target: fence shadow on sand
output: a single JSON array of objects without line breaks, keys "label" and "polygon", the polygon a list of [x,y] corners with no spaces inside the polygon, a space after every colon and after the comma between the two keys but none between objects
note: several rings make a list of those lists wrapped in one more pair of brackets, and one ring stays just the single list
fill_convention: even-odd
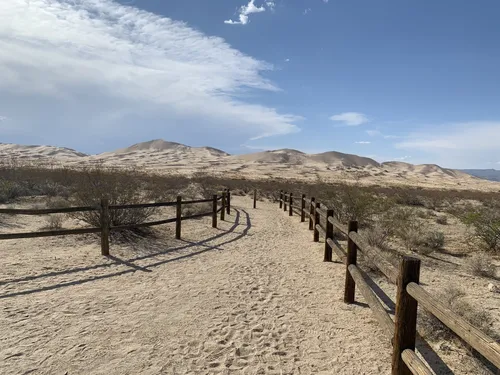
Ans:
[{"label": "fence shadow on sand", "polygon": [[[247,235],[252,226],[250,216],[245,210],[234,208],[235,214],[234,224],[228,229],[218,234],[196,242],[181,240],[186,244],[166,249],[160,249],[151,253],[126,259],[122,259],[115,256],[107,256],[108,262],[86,267],[80,267],[46,273],[14,279],[0,281],[0,286],[18,283],[23,283],[48,278],[75,274],[75,276],[82,272],[100,269],[105,269],[120,266],[127,266],[125,270],[98,275],[76,280],[63,282],[56,282],[51,285],[13,292],[0,295],[0,299],[8,298],[17,296],[26,295],[63,288],[124,275],[136,272],[152,272],[151,268],[160,266],[169,263],[196,256],[209,251],[218,250],[223,250],[222,246],[226,245],[239,240]],[[193,249],[194,251],[172,258],[154,261],[156,258],[189,249]],[[236,236],[218,243],[211,243],[219,239],[223,239],[230,234],[239,234]],[[152,260],[149,264],[136,265],[136,261]],[[235,233],[236,229],[242,225],[244,226],[241,233]],[[245,217],[245,222],[241,224],[241,219],[242,213]],[[195,249],[200,247],[204,247],[201,249]],[[140,247],[144,247],[143,243]]]}]

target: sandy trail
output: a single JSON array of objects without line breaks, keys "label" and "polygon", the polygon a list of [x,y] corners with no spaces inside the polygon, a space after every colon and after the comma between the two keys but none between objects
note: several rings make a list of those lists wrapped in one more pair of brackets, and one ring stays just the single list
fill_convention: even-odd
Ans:
[{"label": "sandy trail", "polygon": [[111,259],[101,258],[95,239],[87,242],[69,238],[2,241],[2,274],[0,278],[0,358],[1,374],[316,374],[386,374],[390,372],[390,346],[368,308],[361,304],[345,305],[342,300],[345,269],[340,263],[322,263],[323,244],[314,244],[306,223],[301,223],[297,217],[290,218],[274,204],[259,202],[257,210],[251,209],[251,199],[235,197],[232,215],[216,229],[210,228],[210,219],[184,222],[183,240],[143,247],[111,245]]}]

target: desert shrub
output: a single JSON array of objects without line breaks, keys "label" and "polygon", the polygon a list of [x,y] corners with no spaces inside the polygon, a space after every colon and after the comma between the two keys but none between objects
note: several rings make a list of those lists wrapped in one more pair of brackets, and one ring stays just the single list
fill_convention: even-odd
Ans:
[{"label": "desert shrub", "polygon": [[403,190],[398,193],[395,198],[396,199],[396,203],[402,205],[420,207],[424,207],[425,205],[424,199],[419,195],[417,195],[415,191],[409,190]]},{"label": "desert shrub", "polygon": [[426,219],[430,216],[429,215],[428,211],[422,210],[417,210],[416,213],[417,216],[422,219]]},{"label": "desert shrub", "polygon": [[342,185],[325,192],[319,197],[318,201],[322,202],[333,209],[337,219],[342,223],[346,223],[352,220],[358,220],[360,227],[369,226],[373,221],[375,214],[385,211],[389,205],[388,200],[373,194],[372,192],[361,189],[356,186],[346,185]]},{"label": "desert shrub", "polygon": [[0,179],[0,203],[7,203],[14,200],[19,197],[22,196],[22,190],[20,186],[10,181]]},{"label": "desert shrub", "polygon": [[212,212],[212,203],[196,203],[198,204],[193,204],[183,205],[182,208],[182,216],[188,216]]},{"label": "desert shrub", "polygon": [[[476,308],[464,299],[466,295],[464,291],[454,286],[446,286],[437,298],[446,305],[453,311],[487,334],[494,335],[491,329],[493,321],[491,315],[487,312]],[[424,337],[432,341],[445,340],[450,340],[456,337],[452,331],[431,314],[424,309],[420,311],[419,327]]]},{"label": "desert shrub", "polygon": [[446,216],[438,216],[436,219],[436,223],[442,225],[446,225],[448,224],[448,220]]},{"label": "desert shrub", "polygon": [[489,208],[480,208],[461,217],[463,221],[474,229],[474,235],[479,242],[483,246],[485,250],[497,252],[500,250],[500,213],[498,210]]},{"label": "desert shrub", "polygon": [[438,250],[444,247],[445,243],[445,237],[443,232],[435,231],[430,231],[425,233],[423,240],[422,238],[422,243],[421,245],[426,248],[434,250]]},{"label": "desert shrub", "polygon": [[[119,205],[144,203],[154,198],[150,196],[146,196],[144,192],[144,183],[132,170],[125,173],[121,171],[110,171],[94,166],[85,169],[81,174],[79,184],[73,188],[73,203],[79,206],[94,206],[98,205],[101,198],[107,198],[110,205]],[[147,208],[145,209],[110,209],[110,222],[111,226],[116,226],[128,224],[138,224],[144,222],[155,213],[155,208]],[[93,226],[100,226],[100,215],[99,211],[91,211],[89,212],[79,212],[71,214],[76,218],[85,222]]]},{"label": "desert shrub", "polygon": [[496,268],[492,262],[492,258],[488,254],[480,252],[482,253],[477,253],[470,256],[465,262],[464,266],[467,271],[473,275],[491,278],[494,278],[496,274]]},{"label": "desert shrub", "polygon": [[44,228],[46,229],[55,230],[61,229],[63,225],[64,220],[64,216],[60,214],[53,214],[46,217],[46,224]]},{"label": "desert shrub", "polygon": [[388,249],[388,241],[392,233],[391,228],[382,224],[377,222],[372,226],[365,231],[364,230],[363,236],[367,241],[370,245],[378,248],[384,250]]}]

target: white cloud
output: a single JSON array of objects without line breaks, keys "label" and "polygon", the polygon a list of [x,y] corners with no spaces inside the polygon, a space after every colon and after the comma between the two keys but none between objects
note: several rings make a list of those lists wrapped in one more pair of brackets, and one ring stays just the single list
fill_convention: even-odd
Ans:
[{"label": "white cloud", "polygon": [[378,130],[366,130],[366,133],[370,136],[379,136],[383,134]]},{"label": "white cloud", "polygon": [[0,122],[6,121],[8,118],[5,116],[0,116]]},{"label": "white cloud", "polygon": [[290,62],[290,60],[291,59],[287,58],[286,57],[285,62]]},{"label": "white cloud", "polygon": [[[246,25],[249,21],[249,16],[250,14],[263,12],[267,9],[263,6],[258,7],[254,5],[255,0],[250,0],[248,4],[241,7],[239,11],[239,21],[227,20],[223,22],[227,24],[240,25]],[[274,9],[274,2],[267,2],[272,4],[272,6],[267,5],[271,8],[269,9]]]},{"label": "white cloud", "polygon": [[357,144],[371,144],[371,142],[369,141],[357,141],[353,143]]},{"label": "white cloud", "polygon": [[339,122],[347,126],[358,126],[365,123],[369,122],[369,119],[364,114],[355,112],[346,112],[340,114],[334,115],[330,117],[330,120],[334,121]]},{"label": "white cloud", "polygon": [[303,12],[304,15],[306,15],[312,11],[312,9],[310,8],[306,8]]},{"label": "white cloud", "polygon": [[404,156],[395,158],[393,159],[399,161],[404,161],[412,158],[410,157],[412,156]]},{"label": "white cloud", "polygon": [[266,1],[266,6],[272,11],[276,10],[275,9],[276,4],[275,3],[274,1]]},{"label": "white cloud", "polygon": [[322,0],[325,4],[329,2],[329,0]]},{"label": "white cloud", "polygon": [[221,38],[208,36],[180,22],[108,0],[29,0],[0,1],[0,100],[8,110],[4,115],[15,120],[15,133],[22,134],[62,136],[63,130],[73,139],[76,133],[95,136],[133,134],[146,138],[149,130],[156,137],[189,132],[193,134],[216,134],[212,129],[223,131],[226,136],[241,136],[248,139],[299,131],[295,123],[301,117],[279,113],[275,109],[256,104],[248,104],[243,101],[249,90],[280,90],[260,74],[273,68],[270,64],[257,60],[234,49]]}]

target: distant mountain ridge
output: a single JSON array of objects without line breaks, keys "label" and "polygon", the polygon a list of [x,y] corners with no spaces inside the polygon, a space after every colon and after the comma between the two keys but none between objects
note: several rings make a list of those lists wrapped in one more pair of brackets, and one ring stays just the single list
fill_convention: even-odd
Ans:
[{"label": "distant mountain ridge", "polygon": [[462,169],[461,171],[468,174],[476,177],[479,178],[487,180],[492,181],[500,182],[500,170],[490,169]]}]

